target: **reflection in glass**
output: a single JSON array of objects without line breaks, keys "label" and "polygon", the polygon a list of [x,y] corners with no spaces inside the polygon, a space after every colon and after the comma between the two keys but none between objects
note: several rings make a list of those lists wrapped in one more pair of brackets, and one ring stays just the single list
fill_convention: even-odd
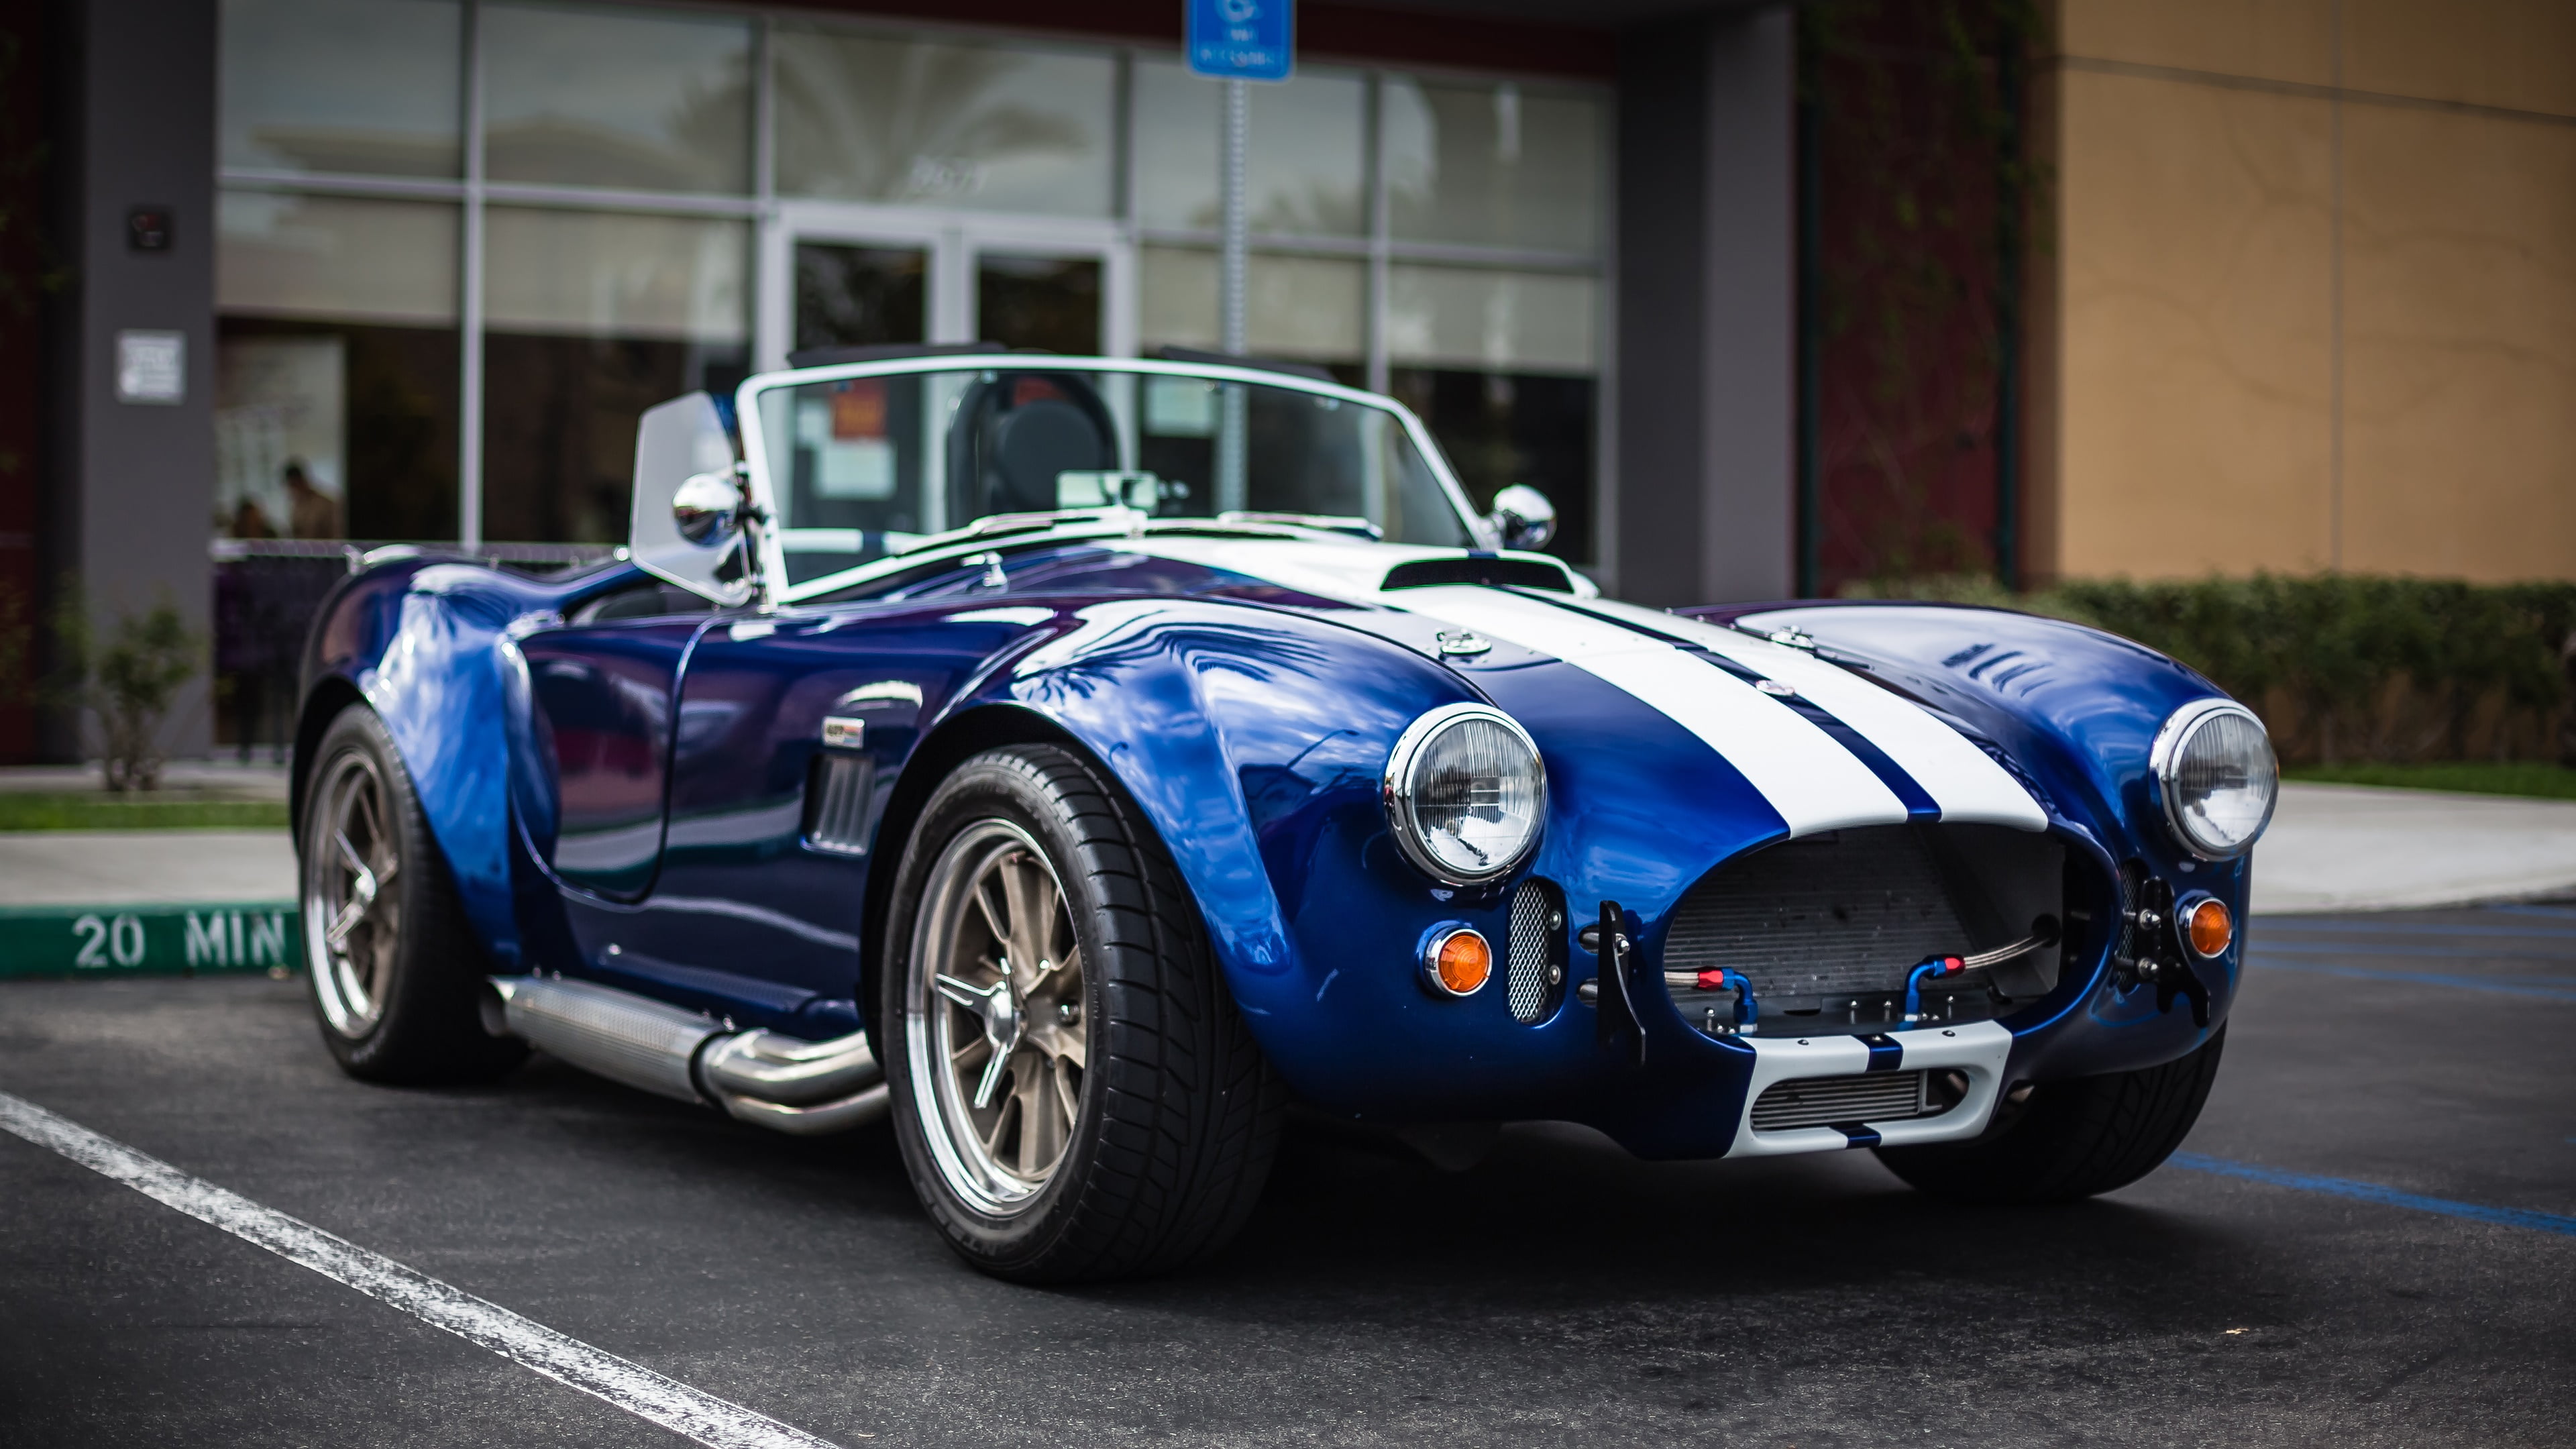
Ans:
[{"label": "reflection in glass", "polygon": [[1031,364],[1004,369],[978,367],[810,384],[762,393],[758,421],[793,579],[801,581],[884,556],[932,533],[996,514],[1125,504],[1167,517],[1207,517],[1218,511],[1217,475],[1230,393],[1249,422],[1244,506],[1253,510],[1371,520],[1395,541],[1463,546],[1469,535],[1427,461],[1416,451],[1394,413],[1286,387],[1222,384],[1191,376],[1138,375]]},{"label": "reflection in glass", "polygon": [[888,38],[783,22],[773,31],[777,124],[777,183],[781,194],[1061,215],[1106,216],[1111,212],[1116,68],[1110,56]]},{"label": "reflection in glass", "polygon": [[1390,390],[1425,419],[1476,507],[1485,508],[1496,490],[1515,482],[1537,486],[1557,504],[1561,530],[1549,551],[1579,562],[1591,559],[1597,398],[1595,326],[1599,281],[1592,277],[1465,268],[1400,265],[1390,268],[1387,338],[1391,363]]},{"label": "reflection in glass", "polygon": [[[1250,86],[1247,212],[1254,231],[1284,234],[1358,236],[1365,233],[1364,140],[1365,87],[1361,77],[1303,68],[1286,84]],[[1138,221],[1149,228],[1212,229],[1219,225],[1220,83],[1189,74],[1177,63],[1139,61],[1133,71]]]},{"label": "reflection in glass", "polygon": [[[1366,276],[1364,263],[1338,259],[1255,254],[1248,259],[1246,344],[1255,356],[1322,363],[1342,382],[1357,385],[1364,375]],[[1147,351],[1166,344],[1213,351],[1220,343],[1217,302],[1218,268],[1216,252],[1198,248],[1145,247],[1139,250],[1140,342]]]},{"label": "reflection in glass", "polygon": [[1397,264],[1390,269],[1386,332],[1390,355],[1398,364],[1415,363],[1504,371],[1591,372],[1597,368],[1596,333],[1599,282],[1591,276]]},{"label": "reflection in glass", "polygon": [[625,536],[636,421],[645,409],[693,389],[728,392],[747,372],[748,225],[740,221],[494,207],[487,215],[484,495],[485,536],[508,541],[607,542]]},{"label": "reflection in glass", "polygon": [[742,193],[750,187],[749,21],[676,13],[487,5],[480,11],[487,117],[485,168],[494,181],[578,185],[648,190]]},{"label": "reflection in glass", "polygon": [[1383,146],[1393,234],[1397,239],[1596,254],[1600,246],[1603,185],[1604,103],[1594,97],[1525,89],[1517,83],[1437,84],[1390,76],[1382,88]]},{"label": "reflection in glass", "polygon": [[986,251],[976,258],[977,333],[979,338],[1013,348],[1033,348],[1065,354],[1091,354],[1101,349],[1101,263],[1098,259],[1011,255]]},{"label": "reflection in glass", "polygon": [[1531,484],[1547,494],[1558,510],[1558,532],[1546,551],[1579,563],[1592,562],[1598,382],[1592,377],[1399,366],[1390,372],[1389,391],[1423,418],[1476,509],[1489,509],[1495,492],[1513,483]]},{"label": "reflection in glass", "polygon": [[219,159],[221,166],[284,171],[442,177],[459,176],[461,9],[455,0],[223,0],[220,21]]},{"label": "reflection in glass", "polygon": [[455,537],[459,358],[456,324],[458,209],[444,204],[226,192],[218,206],[215,530],[236,538],[438,539]]},{"label": "reflection in glass", "polygon": [[925,341],[926,255],[922,250],[801,241],[795,246],[795,349],[916,343]]}]

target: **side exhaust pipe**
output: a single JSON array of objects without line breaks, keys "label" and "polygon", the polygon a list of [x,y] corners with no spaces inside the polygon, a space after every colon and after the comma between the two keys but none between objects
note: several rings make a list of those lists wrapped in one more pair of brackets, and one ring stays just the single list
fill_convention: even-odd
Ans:
[{"label": "side exhaust pipe", "polygon": [[532,976],[491,977],[500,1001],[501,1029],[577,1067],[676,1100],[715,1105],[741,1120],[795,1135],[820,1135],[854,1130],[885,1118],[890,1108],[889,1091],[863,1033],[824,1042],[808,1042],[764,1030],[728,1031],[702,1016],[626,991],[588,982]]}]

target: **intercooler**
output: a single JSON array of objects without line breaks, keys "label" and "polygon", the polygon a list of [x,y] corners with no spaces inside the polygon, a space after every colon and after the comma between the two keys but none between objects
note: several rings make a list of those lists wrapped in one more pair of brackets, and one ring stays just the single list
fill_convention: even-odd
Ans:
[{"label": "intercooler", "polygon": [[1927,1073],[1917,1070],[1787,1080],[1775,1083],[1755,1102],[1750,1123],[1756,1131],[1776,1131],[1807,1127],[1905,1119],[1932,1114],[1940,1109],[1927,1094]]}]

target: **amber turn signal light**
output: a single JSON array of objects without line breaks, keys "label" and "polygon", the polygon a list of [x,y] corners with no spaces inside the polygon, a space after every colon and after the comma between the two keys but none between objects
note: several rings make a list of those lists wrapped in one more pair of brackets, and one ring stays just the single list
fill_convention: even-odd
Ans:
[{"label": "amber turn signal light", "polygon": [[1492,955],[1488,942],[1474,929],[1459,927],[1436,935],[1428,945],[1424,962],[1426,981],[1442,993],[1460,997],[1471,995],[1485,985],[1491,975]]},{"label": "amber turn signal light", "polygon": [[2228,908],[2215,897],[2203,897],[2185,910],[2183,923],[2187,942],[2195,953],[2205,958],[2220,956],[2232,943],[2232,919]]}]

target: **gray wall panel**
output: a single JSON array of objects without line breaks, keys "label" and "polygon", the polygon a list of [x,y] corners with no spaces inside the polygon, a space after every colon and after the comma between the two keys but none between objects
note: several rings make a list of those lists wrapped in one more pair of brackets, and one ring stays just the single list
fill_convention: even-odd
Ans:
[{"label": "gray wall panel", "polygon": [[1794,17],[1786,5],[1722,11],[1626,32],[1620,46],[1618,580],[1623,596],[1663,605],[1784,596],[1791,588],[1794,510]]},{"label": "gray wall panel", "polygon": [[[72,445],[59,451],[56,557],[77,570],[102,628],[124,610],[149,608],[166,594],[198,632],[210,632],[211,578],[207,547],[213,478],[216,7],[212,0],[88,0],[65,15],[74,30],[71,118],[79,133],[71,152],[78,236],[68,240],[75,269],[72,337],[65,339],[78,382]],[[119,402],[116,394],[117,333],[128,329],[178,332],[185,336],[185,398],[175,405]],[[210,744],[206,678],[202,670],[171,722],[167,742],[176,754],[203,754]],[[168,207],[174,219],[170,249],[152,254],[128,248],[126,215],[133,206]]]}]

